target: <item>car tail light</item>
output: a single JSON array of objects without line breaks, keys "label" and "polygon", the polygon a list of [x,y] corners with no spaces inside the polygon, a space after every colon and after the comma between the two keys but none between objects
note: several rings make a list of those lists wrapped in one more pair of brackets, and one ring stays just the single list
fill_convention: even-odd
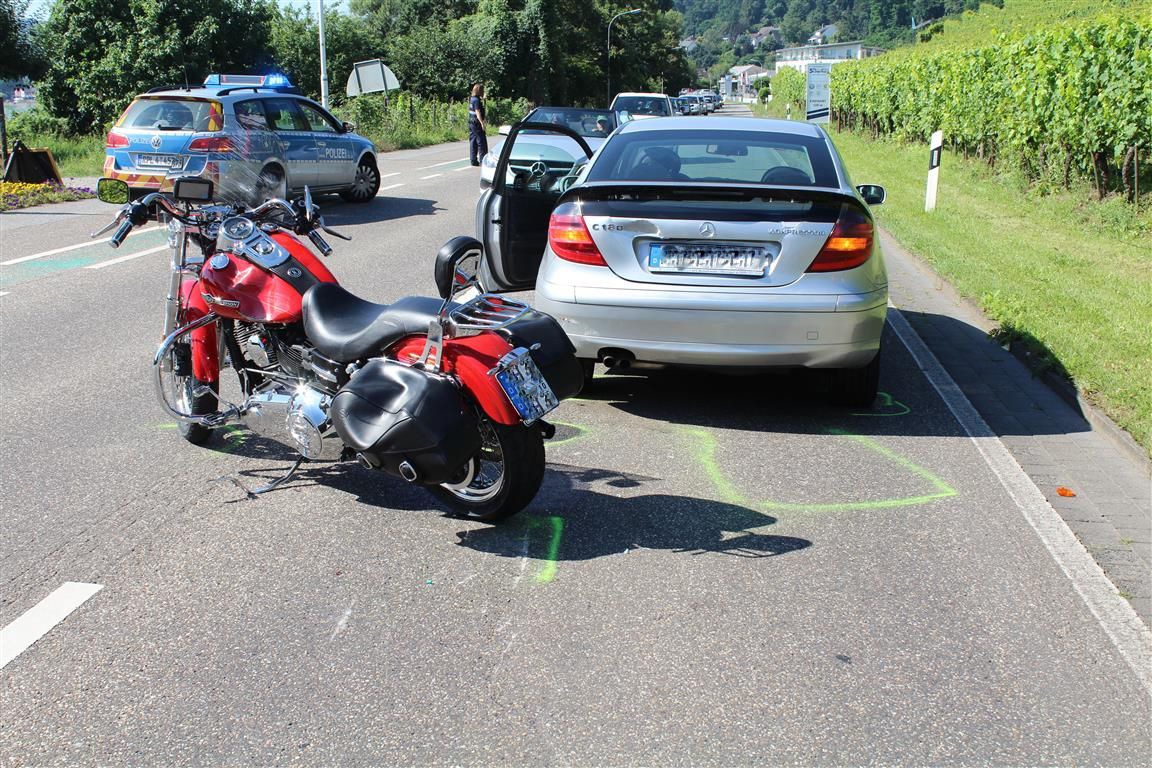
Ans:
[{"label": "car tail light", "polygon": [[188,151],[213,152],[229,152],[233,151],[233,146],[228,136],[214,136],[212,137],[201,137],[193,139],[188,146]]},{"label": "car tail light", "polygon": [[813,262],[806,271],[811,272],[825,272],[845,270],[857,267],[866,262],[871,254],[873,245],[874,227],[867,215],[856,206],[843,205],[840,214],[828,239]]},{"label": "car tail light", "polygon": [[578,207],[571,203],[565,203],[555,209],[550,217],[548,232],[549,245],[555,255],[564,260],[577,263],[600,266],[608,266],[591,236]]},{"label": "car tail light", "polygon": [[125,148],[129,146],[129,139],[125,136],[111,130],[107,135],[105,145],[108,148]]}]

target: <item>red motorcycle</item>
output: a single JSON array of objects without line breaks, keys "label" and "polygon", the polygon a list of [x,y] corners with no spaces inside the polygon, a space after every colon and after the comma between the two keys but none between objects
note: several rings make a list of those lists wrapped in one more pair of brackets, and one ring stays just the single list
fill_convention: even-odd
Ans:
[{"label": "red motorcycle", "polygon": [[[154,357],[155,380],[162,407],[179,422],[182,436],[194,445],[206,442],[217,428],[239,421],[256,433],[293,446],[300,454],[286,475],[249,493],[261,494],[286,482],[306,459],[348,459],[428,488],[457,514],[485,521],[497,521],[522,509],[536,495],[544,473],[544,440],[555,432],[543,417],[583,385],[583,371],[562,328],[549,316],[501,296],[481,292],[476,278],[482,247],[474,238],[456,237],[441,248],[433,265],[440,298],[406,297],[388,305],[369,302],[343,289],[317,256],[299,239],[306,236],[323,257],[333,250],[321,233],[348,239],[327,227],[307,191],[299,201],[272,199],[254,208],[214,204],[211,181],[188,178],[174,180],[172,194],[153,193],[131,203],[126,183],[102,178],[97,187],[101,201],[123,204],[115,220],[93,237],[117,227],[109,242],[117,248],[132,228],[149,221],[153,210],[166,219],[172,256],[164,339]],[[242,400],[230,404],[220,392],[221,369],[229,365],[237,372]]]}]

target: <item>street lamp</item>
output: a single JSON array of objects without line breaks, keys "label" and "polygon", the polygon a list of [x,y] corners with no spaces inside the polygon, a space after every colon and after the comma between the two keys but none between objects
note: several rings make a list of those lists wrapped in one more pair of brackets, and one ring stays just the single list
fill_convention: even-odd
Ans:
[{"label": "street lamp", "polygon": [[607,78],[607,105],[610,105],[612,100],[611,79],[611,34],[612,24],[618,19],[623,16],[638,14],[642,12],[642,9],[634,9],[618,13],[609,21],[607,29],[607,60],[606,64]]},{"label": "street lamp", "polygon": [[320,64],[321,90],[321,103],[326,110],[328,107],[329,85],[327,71],[324,17],[324,0],[318,0],[318,21]]}]

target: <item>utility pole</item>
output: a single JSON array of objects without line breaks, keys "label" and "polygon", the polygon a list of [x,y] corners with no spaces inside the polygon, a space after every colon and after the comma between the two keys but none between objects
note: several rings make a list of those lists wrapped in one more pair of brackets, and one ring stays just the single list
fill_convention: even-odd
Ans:
[{"label": "utility pole", "polygon": [[324,27],[324,0],[318,0],[318,18],[320,61],[321,97],[321,102],[326,110],[328,107],[328,81],[326,59],[325,30]]},{"label": "utility pole", "polygon": [[623,16],[641,13],[643,9],[634,9],[618,13],[609,21],[607,28],[607,58],[606,62],[607,82],[607,100],[605,106],[610,106],[612,100],[611,77],[611,34],[612,24],[618,19]]}]

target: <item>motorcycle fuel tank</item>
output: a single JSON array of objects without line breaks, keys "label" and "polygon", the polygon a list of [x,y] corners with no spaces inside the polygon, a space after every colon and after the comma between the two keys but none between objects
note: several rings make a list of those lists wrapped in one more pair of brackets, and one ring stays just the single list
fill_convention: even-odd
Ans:
[{"label": "motorcycle fuel tank", "polygon": [[290,323],[301,320],[301,302],[303,294],[318,282],[337,282],[335,278],[308,248],[291,235],[283,231],[270,234],[254,231],[237,241],[231,250],[221,250],[205,262],[201,272],[200,286],[205,301],[213,311],[222,317],[250,322],[273,323]]}]

